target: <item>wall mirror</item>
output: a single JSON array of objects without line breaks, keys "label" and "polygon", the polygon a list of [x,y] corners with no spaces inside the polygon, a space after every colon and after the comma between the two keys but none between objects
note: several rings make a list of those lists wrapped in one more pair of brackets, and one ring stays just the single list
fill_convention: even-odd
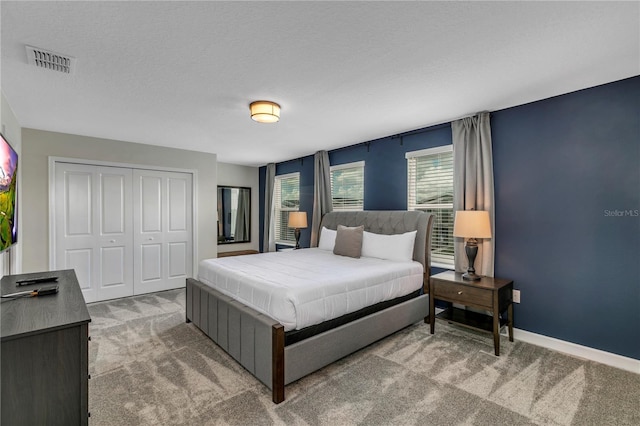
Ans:
[{"label": "wall mirror", "polygon": [[217,222],[218,244],[244,243],[250,242],[251,192],[251,188],[244,187],[224,186],[218,186],[217,198],[218,202],[217,210],[218,220]]}]

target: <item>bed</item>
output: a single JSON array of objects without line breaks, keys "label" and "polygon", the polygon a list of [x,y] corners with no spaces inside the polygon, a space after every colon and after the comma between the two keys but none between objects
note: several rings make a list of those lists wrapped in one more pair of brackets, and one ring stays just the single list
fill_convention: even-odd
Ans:
[{"label": "bed", "polygon": [[[327,319],[316,318],[301,324],[294,324],[280,313],[267,309],[272,303],[250,307],[247,302],[236,300],[238,293],[245,293],[247,300],[253,297],[253,291],[246,290],[257,275],[275,282],[282,281],[284,287],[286,278],[262,271],[269,269],[264,261],[285,258],[287,254],[305,262],[312,258],[315,249],[301,250],[295,253],[271,253],[247,256],[255,257],[254,262],[241,261],[243,256],[232,260],[224,259],[226,267],[232,268],[234,263],[251,265],[247,267],[260,269],[239,271],[236,277],[202,272],[199,280],[188,278],[186,284],[186,321],[193,323],[246,369],[271,390],[274,404],[282,402],[285,397],[284,386],[399,330],[427,318],[428,308],[428,278],[430,274],[430,240],[433,217],[427,213],[415,211],[366,211],[362,212],[332,212],[324,215],[321,226],[334,231],[341,225],[351,227],[363,225],[365,230],[377,234],[400,234],[416,231],[412,260],[421,266],[421,288],[390,300],[377,301],[374,290],[367,298],[374,306],[362,306],[359,300],[351,304],[359,309]],[[374,274],[367,277],[373,289],[378,279]],[[320,274],[307,272],[316,286]],[[225,284],[216,289],[211,286],[216,279]],[[266,298],[257,292],[254,298],[258,300]],[[342,257],[331,254],[338,260],[345,262]],[[363,263],[372,261],[363,257]],[[375,269],[373,265],[364,269]],[[348,286],[354,287],[355,281]]]}]

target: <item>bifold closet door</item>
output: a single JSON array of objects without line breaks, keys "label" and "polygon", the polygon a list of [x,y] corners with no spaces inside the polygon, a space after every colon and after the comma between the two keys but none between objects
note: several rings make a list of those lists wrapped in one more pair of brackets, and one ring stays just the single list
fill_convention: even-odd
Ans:
[{"label": "bifold closet door", "polygon": [[184,287],[186,278],[192,276],[192,204],[192,175],[187,173],[154,171],[134,169],[133,173],[134,203],[133,207],[134,227],[134,295],[175,288]]},{"label": "bifold closet door", "polygon": [[132,176],[132,169],[67,163],[56,163],[55,172],[55,269],[74,269],[83,292],[86,302],[111,299],[133,295],[133,265]]}]

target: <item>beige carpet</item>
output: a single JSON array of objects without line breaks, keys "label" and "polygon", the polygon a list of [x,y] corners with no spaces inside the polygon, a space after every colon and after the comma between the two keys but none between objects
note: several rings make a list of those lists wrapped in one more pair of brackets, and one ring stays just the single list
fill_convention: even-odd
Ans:
[{"label": "beige carpet", "polygon": [[271,392],[221,350],[192,324],[186,324],[184,318],[184,289],[88,305],[91,321],[89,401],[90,425],[359,425],[640,425],[640,375],[568,356],[528,344],[502,338],[500,358],[493,355],[492,336],[437,322],[435,335],[429,335],[428,325],[416,324],[286,387],[286,401],[278,405],[271,403]]}]

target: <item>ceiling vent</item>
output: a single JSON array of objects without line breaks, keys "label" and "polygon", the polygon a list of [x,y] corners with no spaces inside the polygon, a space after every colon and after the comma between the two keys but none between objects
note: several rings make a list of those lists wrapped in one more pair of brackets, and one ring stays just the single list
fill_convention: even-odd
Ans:
[{"label": "ceiling vent", "polygon": [[76,58],[46,50],[26,45],[26,48],[28,63],[37,67],[69,74],[73,74],[75,70],[75,66]]}]

